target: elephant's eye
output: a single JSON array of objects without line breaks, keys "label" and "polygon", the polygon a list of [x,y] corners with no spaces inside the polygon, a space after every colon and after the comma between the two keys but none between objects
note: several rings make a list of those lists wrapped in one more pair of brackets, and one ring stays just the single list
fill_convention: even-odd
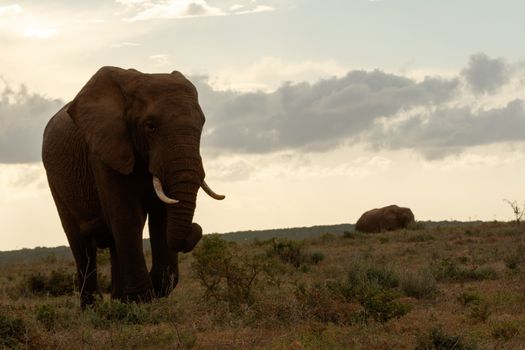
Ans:
[{"label": "elephant's eye", "polygon": [[145,127],[148,132],[152,133],[156,131],[158,129],[153,121],[148,121],[145,123]]}]

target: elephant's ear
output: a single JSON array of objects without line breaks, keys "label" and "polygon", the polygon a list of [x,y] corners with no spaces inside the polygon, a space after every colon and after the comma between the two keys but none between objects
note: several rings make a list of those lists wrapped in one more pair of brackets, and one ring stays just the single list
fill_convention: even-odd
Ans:
[{"label": "elephant's ear", "polygon": [[127,85],[140,73],[134,70],[126,70],[114,67],[103,67],[90,79],[73,100],[68,108],[68,113],[83,135],[91,151],[109,167],[123,174],[128,174],[132,172],[134,165],[134,151],[124,117],[125,113],[126,100],[125,93]]}]

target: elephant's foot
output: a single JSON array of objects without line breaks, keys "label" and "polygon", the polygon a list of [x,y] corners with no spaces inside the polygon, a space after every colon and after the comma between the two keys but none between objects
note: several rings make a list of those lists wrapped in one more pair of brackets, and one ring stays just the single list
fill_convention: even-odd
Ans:
[{"label": "elephant's foot", "polygon": [[82,291],[80,297],[81,305],[81,309],[84,310],[88,307],[96,303],[97,301],[102,299],[102,295],[101,293],[97,291],[91,292],[86,291]]},{"label": "elephant's foot", "polygon": [[168,296],[178,283],[178,273],[173,273],[167,272],[163,273],[152,270],[150,273],[156,297],[164,297]]},{"label": "elephant's foot", "polygon": [[154,292],[152,284],[150,279],[148,275],[145,276],[147,279],[141,282],[128,287],[124,288],[122,295],[119,299],[124,302],[147,302],[152,300],[154,296]]}]

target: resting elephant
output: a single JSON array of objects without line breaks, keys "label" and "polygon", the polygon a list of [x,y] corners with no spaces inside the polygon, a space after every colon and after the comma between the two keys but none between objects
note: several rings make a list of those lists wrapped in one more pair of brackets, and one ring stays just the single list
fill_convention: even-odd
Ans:
[{"label": "resting elephant", "polygon": [[[145,74],[133,69],[126,70],[114,67],[103,67],[90,79],[73,100],[56,113],[48,123],[44,133],[42,156],[50,188],[76,263],[82,307],[91,304],[99,291],[97,282],[96,251],[109,246],[111,259],[112,297],[127,301],[145,301],[155,296],[160,297],[168,295],[178,282],[177,252],[190,252],[202,237],[202,227],[192,222],[196,204],[197,191],[201,188],[215,199],[224,199],[209,188],[204,180],[205,174],[200,153],[200,138],[205,118],[199,105],[196,88],[179,71],[168,74]],[[142,233],[148,216],[152,258],[152,267],[149,273],[143,256]]]},{"label": "resting elephant", "polygon": [[374,209],[368,211],[363,214],[362,215],[357,222],[355,228],[358,231],[368,233],[375,233],[384,231],[388,231],[405,228],[410,224],[414,222],[414,215],[409,208],[400,207],[396,205],[391,205],[382,208]]}]

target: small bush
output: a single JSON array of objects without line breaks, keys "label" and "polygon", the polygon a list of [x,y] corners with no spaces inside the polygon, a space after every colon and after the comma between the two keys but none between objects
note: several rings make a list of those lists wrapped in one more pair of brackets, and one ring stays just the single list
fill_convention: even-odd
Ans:
[{"label": "small bush", "polygon": [[365,308],[367,315],[371,316],[375,320],[383,323],[393,318],[401,317],[410,311],[409,305],[397,302],[394,300],[400,296],[398,292],[390,289],[391,290],[368,290],[368,292],[358,297],[358,299],[363,307]]},{"label": "small bush", "polygon": [[476,267],[471,269],[461,268],[458,264],[454,262],[449,259],[443,259],[433,267],[433,274],[436,279],[439,280],[458,282],[474,281],[478,280],[497,279],[497,274],[495,270],[489,267]]},{"label": "small bush", "polygon": [[437,292],[437,284],[435,279],[431,272],[427,270],[409,273],[407,272],[401,276],[400,283],[401,289],[405,295],[419,299],[428,298],[434,296]]},{"label": "small bush", "polygon": [[48,330],[52,330],[55,326],[57,317],[57,313],[55,309],[52,305],[45,304],[43,305],[39,305],[36,310],[36,319]]},{"label": "small bush", "polygon": [[204,237],[201,243],[193,252],[194,260],[191,265],[194,272],[198,280],[205,288],[205,296],[211,298],[216,301],[225,301],[234,306],[238,306],[241,304],[252,304],[254,300],[254,285],[257,283],[259,275],[270,265],[265,260],[257,256],[242,256],[232,248],[232,245],[217,236],[210,235]]},{"label": "small bush", "polygon": [[366,317],[371,317],[377,321],[381,322],[385,322],[392,318],[401,317],[409,311],[409,306],[395,301],[401,295],[397,288],[399,284],[399,278],[391,269],[379,266],[368,266],[357,263],[354,263],[349,270],[347,283],[337,286],[335,284],[334,288],[339,288],[344,297],[349,301],[357,301],[363,306]]},{"label": "small bush", "polygon": [[75,275],[69,272],[53,270],[50,275],[46,275],[39,273],[33,273],[26,277],[21,287],[22,291],[41,296],[44,295],[54,296],[71,295],[75,289]]},{"label": "small bush", "polygon": [[315,252],[310,255],[310,260],[313,264],[317,264],[321,262],[325,259],[325,255],[321,252]]},{"label": "small bush", "polygon": [[13,348],[18,347],[16,346],[25,342],[27,332],[27,328],[22,320],[18,318],[11,318],[0,314],[0,347]]},{"label": "small bush", "polygon": [[298,285],[294,293],[300,307],[299,308],[302,315],[302,319],[312,319],[321,322],[330,322],[338,324],[351,324],[362,318],[363,308],[358,305],[349,303],[345,300],[343,296],[334,289],[326,285],[317,284],[313,286]]},{"label": "small bush", "polygon": [[435,328],[430,330],[428,334],[418,337],[416,346],[413,350],[475,350],[478,348],[474,344],[466,343],[460,336],[452,335],[445,334],[441,328]]},{"label": "small bush", "polygon": [[343,234],[343,238],[348,239],[354,239],[359,238],[359,237],[358,233],[349,231],[344,231]]},{"label": "small bush", "polygon": [[367,280],[372,283],[377,285],[384,289],[389,289],[396,288],[399,284],[399,278],[390,268],[372,266],[367,268],[365,272]]},{"label": "small bush", "polygon": [[272,242],[272,246],[267,250],[267,254],[269,257],[276,256],[282,261],[286,263],[290,264],[296,268],[298,268],[302,265],[307,261],[307,257],[303,250],[303,247],[301,243],[285,239],[274,239]]},{"label": "small bush", "polygon": [[118,322],[130,325],[138,325],[152,323],[158,323],[157,319],[151,317],[151,316],[147,309],[148,306],[144,304],[130,303],[126,303],[116,300],[111,300],[104,302],[99,302],[89,309],[91,313],[91,321],[93,326],[101,328],[109,325],[114,322]]}]

